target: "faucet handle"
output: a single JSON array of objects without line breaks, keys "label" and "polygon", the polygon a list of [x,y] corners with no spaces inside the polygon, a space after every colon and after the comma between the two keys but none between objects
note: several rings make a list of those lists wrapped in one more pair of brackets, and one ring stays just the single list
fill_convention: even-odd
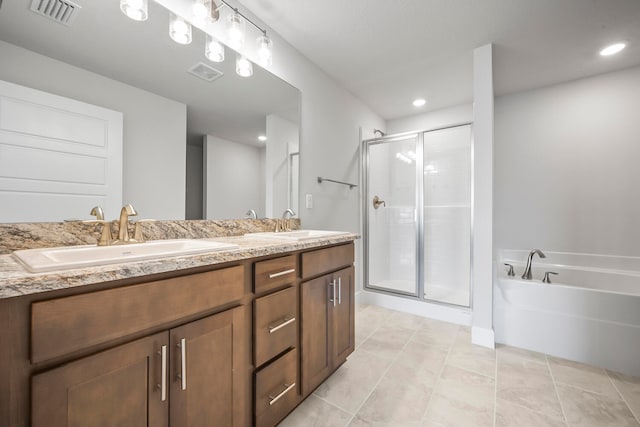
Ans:
[{"label": "faucet handle", "polygon": [[557,275],[560,273],[550,271],[546,271],[548,272],[545,272],[544,277],[542,280],[543,283],[547,283],[550,284],[552,283],[549,276],[550,274]]},{"label": "faucet handle", "polygon": [[133,241],[138,242],[136,243],[141,243],[145,242],[145,239],[142,230],[141,224],[145,223],[149,223],[156,222],[156,220],[154,219],[142,219],[135,221],[131,221],[130,223],[134,225],[134,232]]},{"label": "faucet handle", "polygon": [[97,243],[98,246],[107,246],[111,244],[113,237],[111,230],[111,221],[107,221],[103,219],[97,219],[95,220],[83,220],[82,223],[89,224],[102,224],[103,226],[102,230],[101,235]]},{"label": "faucet handle", "polygon": [[508,263],[504,263],[504,265],[509,267],[508,270],[507,275],[510,277],[514,277],[515,275],[514,269],[513,265]]}]

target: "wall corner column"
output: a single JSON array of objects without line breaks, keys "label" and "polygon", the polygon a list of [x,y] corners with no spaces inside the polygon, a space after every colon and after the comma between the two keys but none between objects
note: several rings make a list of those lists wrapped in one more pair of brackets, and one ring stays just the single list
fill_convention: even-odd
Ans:
[{"label": "wall corner column", "polygon": [[475,49],[473,55],[473,201],[472,281],[473,291],[472,343],[486,347],[495,348],[493,325],[493,149],[494,127],[493,54],[492,44],[488,44]]}]

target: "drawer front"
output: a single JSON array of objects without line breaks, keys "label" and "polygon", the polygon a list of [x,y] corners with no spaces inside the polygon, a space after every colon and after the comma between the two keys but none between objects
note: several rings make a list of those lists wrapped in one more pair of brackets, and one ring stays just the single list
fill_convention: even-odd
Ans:
[{"label": "drawer front", "polygon": [[31,363],[44,361],[173,321],[203,312],[240,299],[244,296],[244,266],[236,266],[219,270],[89,293],[33,303],[31,313]]},{"label": "drawer front", "polygon": [[306,252],[301,255],[302,259],[302,277],[306,278],[311,277],[352,265],[354,261],[354,243]]},{"label": "drawer front", "polygon": [[296,280],[297,275],[296,260],[295,255],[291,255],[265,261],[256,262],[254,272],[254,292],[257,294],[272,290],[284,285],[292,283]]},{"label": "drawer front", "polygon": [[263,369],[256,373],[256,393],[255,400],[256,426],[258,427],[275,425],[294,408],[298,401],[297,362],[297,350],[293,349]]},{"label": "drawer front", "polygon": [[255,366],[259,366],[289,348],[297,347],[298,320],[296,316],[297,308],[296,287],[293,287],[256,299],[254,304],[254,333],[255,339],[254,354]]}]

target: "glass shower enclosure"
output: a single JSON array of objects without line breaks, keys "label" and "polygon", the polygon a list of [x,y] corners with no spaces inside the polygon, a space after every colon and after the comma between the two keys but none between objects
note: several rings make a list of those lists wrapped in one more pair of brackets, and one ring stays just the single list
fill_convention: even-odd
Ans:
[{"label": "glass shower enclosure", "polygon": [[365,190],[364,208],[365,220],[365,287],[370,290],[390,293],[457,306],[469,307],[471,291],[471,200],[472,188],[471,175],[472,137],[470,123],[447,128],[368,140],[363,142]]}]

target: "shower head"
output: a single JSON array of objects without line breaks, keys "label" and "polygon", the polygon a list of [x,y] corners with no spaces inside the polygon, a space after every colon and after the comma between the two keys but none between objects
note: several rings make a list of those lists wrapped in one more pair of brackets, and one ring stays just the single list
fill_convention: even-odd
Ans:
[{"label": "shower head", "polygon": [[378,129],[374,129],[373,132],[374,132],[374,136],[375,136],[377,132],[378,133],[380,134],[380,137],[384,137],[385,135],[386,134],[382,131]]}]

